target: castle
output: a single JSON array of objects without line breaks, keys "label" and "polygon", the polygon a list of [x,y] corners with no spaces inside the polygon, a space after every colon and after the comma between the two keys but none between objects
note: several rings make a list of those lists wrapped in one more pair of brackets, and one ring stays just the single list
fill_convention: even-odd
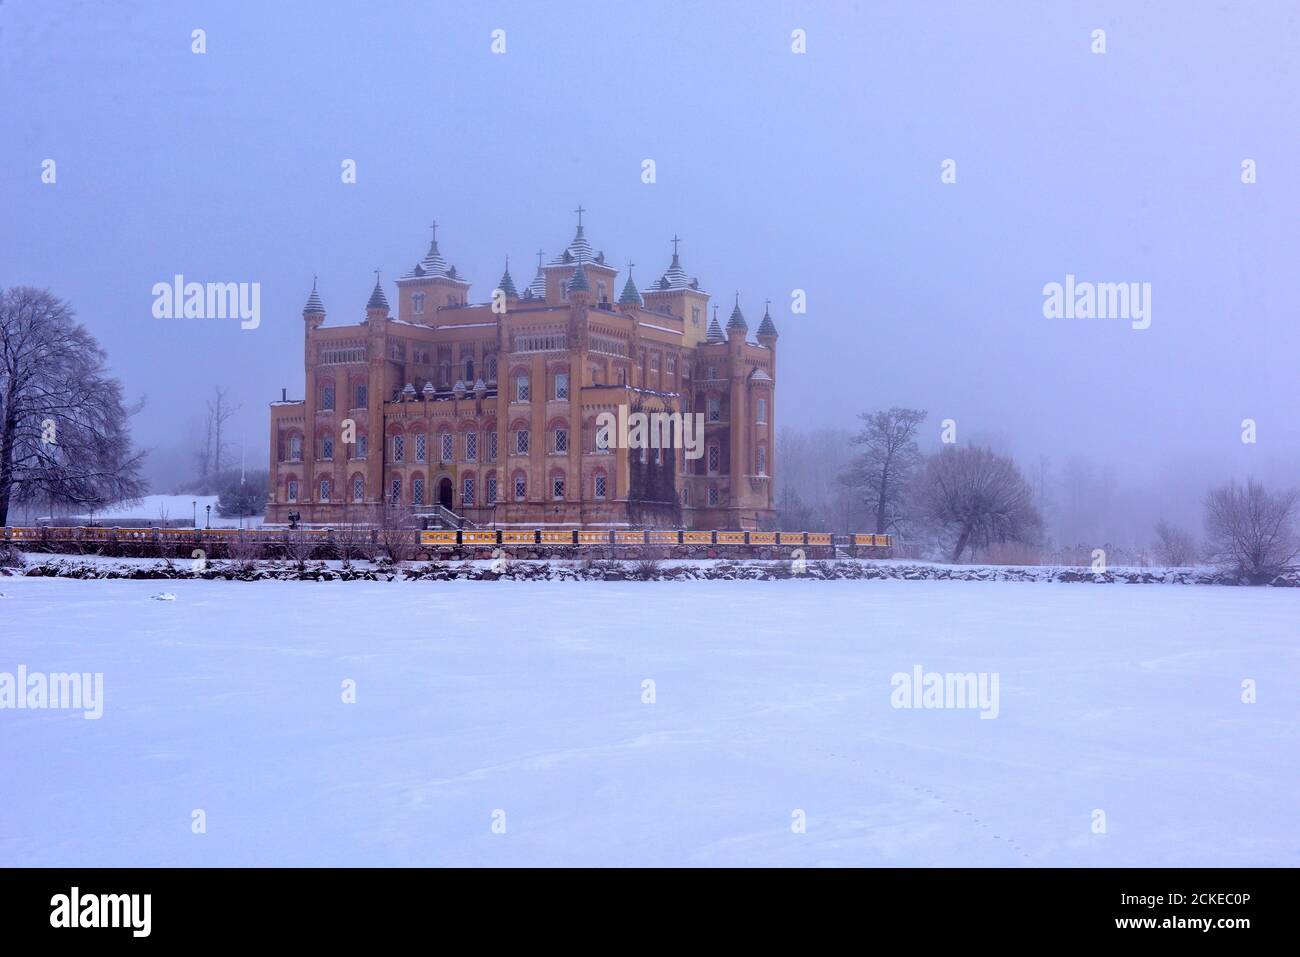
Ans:
[{"label": "castle", "polygon": [[[773,528],[774,427],[777,329],[766,310],[752,342],[738,299],[724,327],[707,316],[710,296],[682,267],[675,238],[671,263],[659,279],[640,291],[630,273],[616,294],[618,272],[586,239],[580,206],[576,235],[560,255],[545,263],[540,253],[536,274],[521,293],[507,267],[488,303],[469,303],[470,285],[439,251],[436,223],[428,252],[397,284],[397,313],[394,317],[379,277],[359,323],[326,326],[326,311],[315,284],[303,310],[305,398],[271,403],[268,524],[300,523],[317,526],[404,524],[421,517],[482,526],[731,529]],[[618,448],[598,436],[597,420],[630,412],[703,414],[703,452],[688,457],[680,448]]]}]

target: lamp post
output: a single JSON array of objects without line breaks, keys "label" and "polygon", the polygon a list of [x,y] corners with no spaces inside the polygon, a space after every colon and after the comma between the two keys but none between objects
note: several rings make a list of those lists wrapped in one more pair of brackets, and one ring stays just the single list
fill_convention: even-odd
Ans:
[{"label": "lamp post", "polygon": [[193,527],[197,529],[197,504],[196,500],[192,500],[193,516]]},{"label": "lamp post", "polygon": [[205,506],[206,515],[205,524],[205,528],[210,528],[210,520],[211,504]]}]

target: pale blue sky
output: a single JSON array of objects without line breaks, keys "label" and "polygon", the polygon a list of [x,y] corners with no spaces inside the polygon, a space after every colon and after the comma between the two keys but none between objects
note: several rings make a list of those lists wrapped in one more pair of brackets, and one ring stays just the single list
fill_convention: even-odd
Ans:
[{"label": "pale blue sky", "polygon": [[[1082,455],[1136,471],[1194,457],[1227,471],[1297,462],[1299,312],[1295,291],[1300,125],[1300,10],[1295,3],[586,3],[0,3],[0,282],[45,285],[74,303],[134,395],[148,395],[136,434],[165,463],[199,419],[203,396],[218,382],[238,392],[251,463],[265,459],[268,400],[301,391],[301,309],[315,271],[331,322],[359,319],[377,266],[391,283],[423,254],[435,216],[443,251],[487,298],[507,253],[524,283],[539,246],[554,254],[572,237],[574,206],[585,205],[590,239],[618,265],[632,259],[643,284],[668,264],[673,233],[681,234],[683,263],[728,311],[735,289],[753,329],[768,297],[780,331],[778,419],[782,424],[851,426],[857,410],[909,403],[958,420],[961,435],[999,434],[1021,457]],[[1125,322],[1044,320],[1041,288],[1065,277],[1153,283],[1153,327],[1133,332]],[[150,287],[178,272],[197,280],[261,282],[263,325],[152,319]],[[1239,422],[1259,420],[1260,445],[1242,447]],[[808,290],[808,315],[789,314],[793,288]],[[340,184],[341,159],[358,161],[358,185]],[[40,183],[42,159],[58,160],[58,184]],[[1108,53],[1090,54],[1090,31],[1106,29]],[[807,30],[808,54],[791,54],[790,31]],[[958,161],[957,185],[939,183],[944,158]],[[1241,184],[1240,162],[1257,160],[1259,183]],[[207,54],[189,52],[194,27],[207,30]],[[490,31],[505,29],[508,53],[490,53]],[[641,183],[642,159],[657,161],[658,183]]]}]

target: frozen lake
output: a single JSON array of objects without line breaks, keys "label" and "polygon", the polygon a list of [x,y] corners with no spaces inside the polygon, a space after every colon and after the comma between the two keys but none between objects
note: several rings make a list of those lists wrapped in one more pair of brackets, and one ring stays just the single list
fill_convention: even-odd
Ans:
[{"label": "frozen lake", "polygon": [[[1300,590],[1196,586],[884,581],[493,583],[104,582],[0,577],[0,673],[103,672],[103,718],[87,721],[78,710],[0,709],[0,865],[931,865],[1300,865]],[[996,719],[975,708],[894,708],[892,676],[922,671],[996,676]],[[1257,703],[1242,703],[1245,680],[1257,682]],[[207,832],[193,834],[193,811],[202,810]],[[344,703],[344,682],[355,682],[355,703]]]}]

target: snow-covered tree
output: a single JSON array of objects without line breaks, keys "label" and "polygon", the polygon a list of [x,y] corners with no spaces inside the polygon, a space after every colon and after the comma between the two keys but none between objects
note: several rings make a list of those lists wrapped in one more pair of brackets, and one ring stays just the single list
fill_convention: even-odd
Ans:
[{"label": "snow-covered tree", "polygon": [[888,533],[901,517],[905,491],[921,459],[916,437],[918,428],[927,415],[926,411],[897,407],[888,410],[859,414],[865,425],[854,440],[864,450],[844,473],[843,481],[857,492],[874,520],[874,531],[881,534]]},{"label": "snow-covered tree", "polygon": [[1300,536],[1297,532],[1297,521],[1300,516],[1300,491],[1291,488],[1272,494],[1260,483],[1251,478],[1244,487],[1235,482],[1212,489],[1205,499],[1205,528],[1212,559],[1257,583],[1270,580],[1295,561],[1300,554]]},{"label": "snow-covered tree", "polygon": [[94,338],[76,319],[69,305],[45,290],[21,286],[0,290],[0,526],[6,523],[11,503],[25,501],[92,509],[141,495],[145,489],[138,473],[144,454],[132,451],[129,430],[130,409],[125,405],[121,383],[106,372],[104,352]]},{"label": "snow-covered tree", "polygon": [[957,563],[967,551],[971,553],[995,543],[1037,544],[1042,535],[1042,519],[1034,503],[1034,492],[1013,461],[982,447],[949,446],[925,460],[915,482],[913,503],[920,518],[932,524],[945,540],[951,541],[950,560]]}]

